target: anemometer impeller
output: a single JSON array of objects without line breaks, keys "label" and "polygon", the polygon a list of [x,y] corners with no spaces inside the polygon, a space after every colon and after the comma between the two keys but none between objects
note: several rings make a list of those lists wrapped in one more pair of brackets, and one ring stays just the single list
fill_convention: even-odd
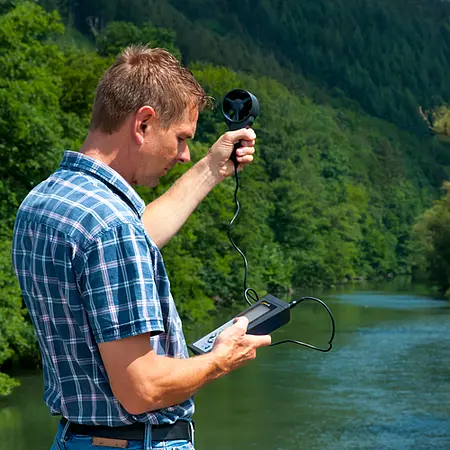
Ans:
[{"label": "anemometer impeller", "polygon": [[[230,131],[251,127],[259,113],[259,103],[256,97],[246,90],[238,89],[234,89],[225,95],[222,102],[222,113],[226,123]],[[236,150],[240,147],[240,143],[236,143],[230,158],[237,167]]]}]

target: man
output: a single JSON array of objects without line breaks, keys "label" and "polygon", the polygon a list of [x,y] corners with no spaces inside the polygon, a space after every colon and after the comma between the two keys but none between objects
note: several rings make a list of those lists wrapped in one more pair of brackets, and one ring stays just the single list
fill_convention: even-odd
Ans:
[{"label": "man", "polygon": [[192,449],[193,394],[205,384],[228,373],[255,357],[256,348],[270,344],[270,336],[247,336],[247,320],[242,318],[222,333],[210,354],[189,358],[178,315],[159,248],[168,242],[211,189],[234,171],[229,158],[235,142],[241,141],[242,147],[237,153],[241,168],[252,162],[256,135],[251,128],[225,133],[202,159],[175,183],[168,192],[146,207],[130,185],[154,186],[176,164],[190,161],[188,142],[194,135],[199,111],[205,106],[207,97],[191,73],[166,51],[139,46],[126,49],[105,73],[97,88],[89,132],[80,153],[66,152],[59,169],[29,194],[18,211],[14,230],[13,261],[23,295],[36,329],[42,355],[45,386],[44,398],[52,414],[63,416],[52,449],[70,450],[109,447],[141,449],[162,448]]}]

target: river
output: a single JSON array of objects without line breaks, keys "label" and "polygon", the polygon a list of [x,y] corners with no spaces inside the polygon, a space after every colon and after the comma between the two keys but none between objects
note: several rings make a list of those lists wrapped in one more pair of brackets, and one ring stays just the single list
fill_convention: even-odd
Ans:
[{"label": "river", "polygon": [[[450,449],[450,303],[424,295],[412,294],[403,290],[373,291],[348,289],[340,292],[329,293],[322,297],[330,306],[336,318],[337,331],[333,351],[322,353],[291,345],[261,349],[256,360],[228,376],[205,387],[196,397],[196,450],[243,450],[254,449],[271,450],[422,449]],[[58,419],[51,417],[41,399],[43,390],[40,372],[21,375],[21,385],[10,397],[0,400],[0,450],[49,450]],[[307,340],[325,346],[328,338],[329,326],[327,314],[314,304],[303,303],[293,310],[290,323],[273,334],[273,341],[289,338]],[[188,341],[198,337],[208,328],[188,332]]]}]

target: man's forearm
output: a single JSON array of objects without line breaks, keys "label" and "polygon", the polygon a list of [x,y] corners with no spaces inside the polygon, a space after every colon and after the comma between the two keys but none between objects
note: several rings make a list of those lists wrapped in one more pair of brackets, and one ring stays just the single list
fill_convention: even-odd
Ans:
[{"label": "man's forearm", "polygon": [[147,206],[142,218],[145,228],[157,246],[161,248],[172,238],[199,204],[212,189],[220,180],[219,174],[213,172],[209,163],[208,155],[196,164],[177,181],[166,193]]},{"label": "man's forearm", "polygon": [[227,373],[229,369],[226,363],[226,359],[220,351],[185,359],[179,359],[158,355],[150,347],[150,335],[145,334],[99,344],[99,348],[109,379],[113,393],[118,400],[127,411],[132,414],[138,414],[163,408],[184,402],[201,388],[205,384]]},{"label": "man's forearm", "polygon": [[133,403],[125,406],[128,411],[136,414],[168,407],[183,402],[194,394],[207,383],[222,376],[226,373],[214,360],[214,356],[210,354],[202,355],[187,359],[177,359],[153,354],[148,355],[146,366],[152,369],[144,371],[139,365],[144,361],[138,362],[136,367],[128,366],[128,375],[131,383],[135,388],[136,395],[131,396],[129,391],[126,400]]}]

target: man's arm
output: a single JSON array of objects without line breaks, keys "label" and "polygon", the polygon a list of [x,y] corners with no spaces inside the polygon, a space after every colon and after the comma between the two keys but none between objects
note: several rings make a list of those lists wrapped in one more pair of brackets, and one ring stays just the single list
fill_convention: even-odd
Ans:
[{"label": "man's arm", "polygon": [[187,172],[163,195],[147,206],[142,218],[146,230],[159,248],[163,247],[176,233],[199,204],[212,189],[217,184],[235,172],[233,162],[229,159],[233,149],[234,143],[241,141],[242,146],[238,151],[239,170],[252,162],[256,135],[252,129],[243,129],[232,132],[228,132],[221,136],[211,148],[210,152]]},{"label": "man's arm", "polygon": [[270,336],[254,336],[246,334],[248,320],[243,317],[237,320],[235,324],[224,331],[217,339],[213,349],[210,353],[186,359],[177,359],[158,355],[151,349],[149,333],[99,344],[100,351],[114,395],[128,412],[135,415],[181,403],[189,398],[208,382],[218,378],[241,366],[256,356],[256,349],[261,346],[269,345],[271,341]]}]

